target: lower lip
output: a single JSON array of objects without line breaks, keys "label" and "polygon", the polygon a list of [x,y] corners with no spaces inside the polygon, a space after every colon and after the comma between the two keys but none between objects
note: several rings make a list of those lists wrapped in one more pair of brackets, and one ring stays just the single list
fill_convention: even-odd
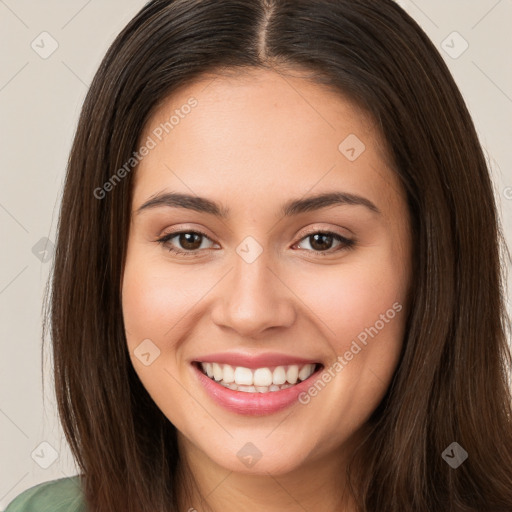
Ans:
[{"label": "lower lip", "polygon": [[237,391],[226,388],[207,376],[194,364],[192,366],[200,382],[204,387],[208,395],[217,403],[223,407],[231,411],[239,414],[256,416],[270,414],[284,409],[290,406],[295,402],[298,402],[298,397],[300,393],[306,391],[310,386],[315,376],[322,371],[322,366],[306,380],[283,390],[261,393],[256,393]]}]

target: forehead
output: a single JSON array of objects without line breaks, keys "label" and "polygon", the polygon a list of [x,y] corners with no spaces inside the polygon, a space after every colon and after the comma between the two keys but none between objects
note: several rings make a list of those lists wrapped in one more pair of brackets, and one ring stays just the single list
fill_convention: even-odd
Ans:
[{"label": "forehead", "polygon": [[141,135],[140,144],[152,139],[154,147],[140,162],[135,173],[134,205],[139,204],[149,196],[166,189],[213,197],[226,204],[247,208],[263,199],[266,204],[288,197],[299,197],[309,192],[316,193],[341,188],[348,192],[378,196],[388,196],[388,202],[401,193],[397,178],[391,169],[383,140],[370,116],[341,94],[305,79],[265,70],[256,70],[236,75],[204,75],[201,79],[174,92],[157,108]]}]

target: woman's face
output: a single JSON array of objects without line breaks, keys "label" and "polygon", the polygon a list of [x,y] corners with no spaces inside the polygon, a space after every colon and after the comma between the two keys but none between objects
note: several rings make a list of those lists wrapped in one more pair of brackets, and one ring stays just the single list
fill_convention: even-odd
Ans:
[{"label": "woman's face", "polygon": [[385,394],[397,364],[404,334],[411,261],[409,218],[404,193],[388,163],[373,122],[340,95],[300,78],[260,70],[236,77],[210,77],[178,90],[155,112],[141,137],[141,160],[134,177],[132,216],[122,290],[123,312],[128,346],[135,371],[157,405],[179,431],[180,447],[204,463],[238,472],[282,474],[315,463],[340,460]]}]

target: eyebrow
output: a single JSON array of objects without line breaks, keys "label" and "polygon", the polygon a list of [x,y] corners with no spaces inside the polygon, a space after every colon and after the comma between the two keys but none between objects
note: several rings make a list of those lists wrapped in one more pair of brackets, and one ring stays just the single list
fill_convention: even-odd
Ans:
[{"label": "eyebrow", "polygon": [[[344,205],[362,206],[376,214],[381,214],[381,212],[373,202],[366,198],[361,196],[349,193],[336,191],[336,192],[323,193],[303,198],[291,200],[285,203],[282,207],[280,212],[282,216],[288,217],[311,211],[315,211],[326,207]],[[228,219],[230,215],[230,210],[221,204],[206,198],[187,194],[171,192],[166,192],[155,195],[149,199],[136,210],[137,215],[145,210],[160,207],[171,207],[188,209],[213,215],[222,219]]]}]

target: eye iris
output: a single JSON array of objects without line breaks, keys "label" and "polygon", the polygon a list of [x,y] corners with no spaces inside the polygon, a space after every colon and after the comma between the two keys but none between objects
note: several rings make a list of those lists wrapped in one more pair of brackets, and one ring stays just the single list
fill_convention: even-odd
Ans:
[{"label": "eye iris", "polygon": [[[333,237],[332,235],[320,233],[316,233],[318,234],[310,235],[310,240],[311,238],[314,242],[310,244],[313,249],[320,250],[325,250],[331,248],[328,246],[332,245]],[[317,244],[318,240],[319,239],[324,239],[324,243]],[[327,243],[325,243],[325,239],[327,239]]]},{"label": "eye iris", "polygon": [[[191,250],[198,249],[201,244],[201,239],[202,235],[195,233],[183,233],[179,235],[179,243],[183,248],[187,250]],[[196,243],[199,241],[199,244]]]}]

